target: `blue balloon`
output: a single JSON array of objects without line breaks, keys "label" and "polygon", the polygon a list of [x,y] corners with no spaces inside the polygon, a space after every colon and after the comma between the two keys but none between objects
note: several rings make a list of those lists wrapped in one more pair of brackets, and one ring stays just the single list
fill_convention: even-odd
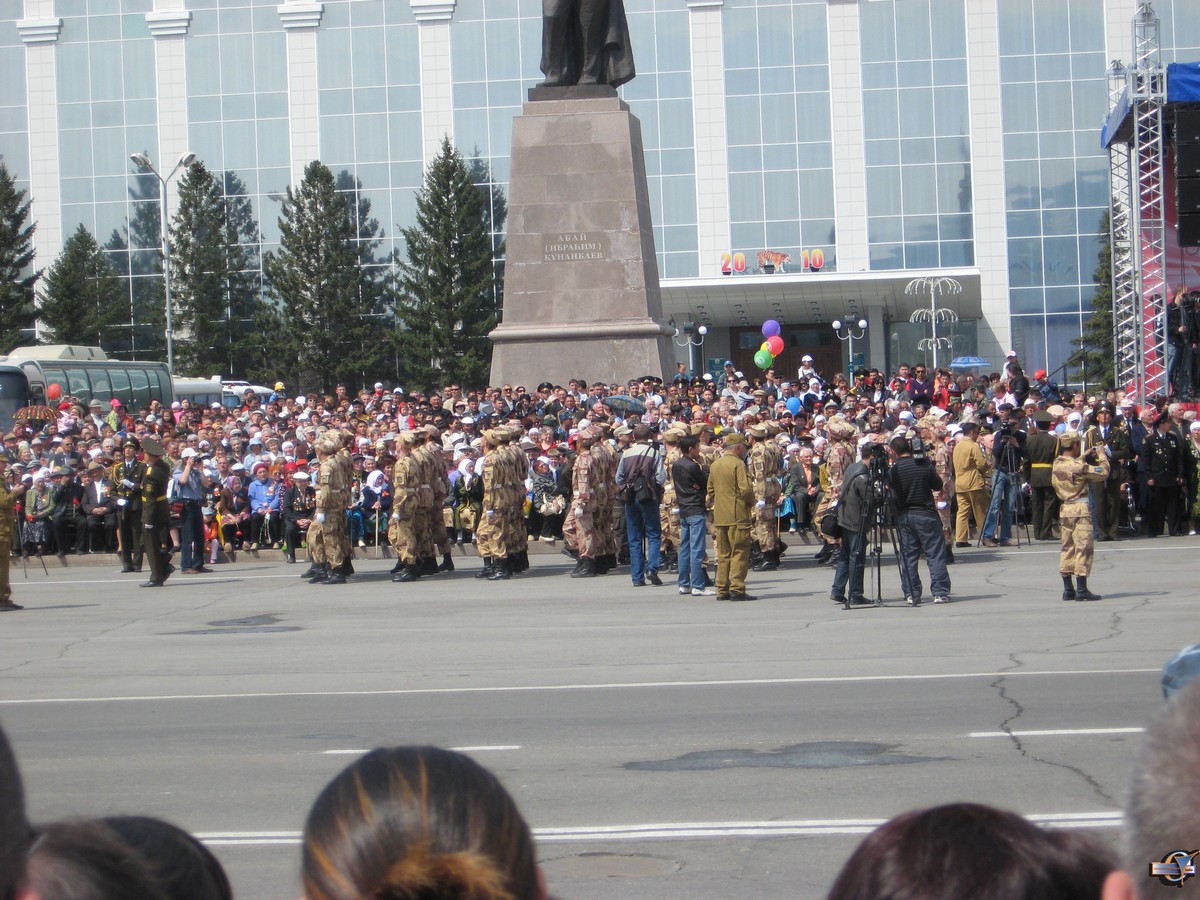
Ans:
[{"label": "blue balloon", "polygon": [[786,407],[789,412],[794,415],[798,414],[802,408],[802,404],[800,399],[796,397],[789,397],[786,402]]},{"label": "blue balloon", "polygon": [[770,319],[765,321],[762,327],[762,333],[765,338],[768,338],[779,335],[781,331],[781,326],[779,322],[772,319]]}]

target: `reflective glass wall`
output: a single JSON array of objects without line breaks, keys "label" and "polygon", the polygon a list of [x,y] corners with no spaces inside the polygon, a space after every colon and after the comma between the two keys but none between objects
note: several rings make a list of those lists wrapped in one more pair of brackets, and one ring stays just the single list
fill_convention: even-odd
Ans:
[{"label": "reflective glass wall", "polygon": [[827,269],[836,269],[833,157],[826,4],[824,0],[783,2],[776,0],[730,0],[724,5],[727,122],[731,248],[753,259],[756,252],[766,249],[788,253],[796,264],[802,250],[823,250]]},{"label": "reflective glass wall", "polygon": [[660,276],[664,278],[696,277],[699,273],[697,214],[689,12],[676,0],[628,0],[625,4],[638,77],[621,88],[621,95],[641,124],[651,211]]},{"label": "reflective glass wall", "polygon": [[1010,287],[1014,347],[1022,359],[1043,360],[1049,372],[1056,370],[1075,349],[1071,341],[1080,335],[1083,319],[1090,313],[1100,241],[1099,232],[1108,204],[1108,157],[1099,145],[1098,129],[1107,108],[1105,15],[1103,0],[1007,0],[999,5],[999,41]]},{"label": "reflective glass wall", "polygon": [[159,183],[153,176],[137,175],[129,155],[142,152],[158,155],[155,50],[144,16],[152,7],[151,0],[83,0],[58,7],[64,23],[56,49],[56,66],[63,239],[68,239],[82,223],[107,250],[118,272],[130,275],[129,343],[125,349],[134,355],[161,329],[147,324],[147,310],[154,309],[161,294],[160,253]]},{"label": "reflective glass wall", "polygon": [[22,0],[0,0],[0,83],[5,87],[0,93],[0,161],[4,162],[10,173],[18,182],[18,189],[28,190],[29,164],[28,122],[26,96],[25,50],[15,24],[22,14]]},{"label": "reflective glass wall", "polygon": [[[319,85],[321,159],[333,172],[341,190],[357,193],[360,238],[379,241],[374,258],[384,265],[396,248],[403,251],[404,243],[398,229],[413,223],[415,192],[423,178],[420,79],[418,33],[409,4],[371,0],[336,0],[326,3],[322,23],[317,32]],[[372,232],[371,219],[379,224]]]},{"label": "reflective glass wall", "polygon": [[872,270],[969,266],[974,264],[972,186],[965,0],[880,0],[860,4],[865,154],[870,264]]}]

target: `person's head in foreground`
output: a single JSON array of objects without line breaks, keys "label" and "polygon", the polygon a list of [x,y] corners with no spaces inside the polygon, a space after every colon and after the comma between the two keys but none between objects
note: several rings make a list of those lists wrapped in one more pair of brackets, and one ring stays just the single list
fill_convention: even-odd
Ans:
[{"label": "person's head in foreground", "polygon": [[[1191,854],[1200,847],[1200,678],[1193,678],[1177,690],[1149,726],[1140,750],[1134,762],[1125,812],[1124,870],[1113,874],[1105,884],[1104,900],[1148,900],[1153,897],[1182,896],[1200,891],[1200,874],[1178,884],[1166,883],[1151,875],[1151,864],[1163,861],[1165,856],[1176,851]],[[1200,867],[1200,856],[1189,861]]]},{"label": "person's head in foreground", "polygon": [[31,839],[31,829],[26,818],[23,787],[16,761],[4,731],[0,728],[0,900],[6,900],[13,896],[24,870],[26,853]]},{"label": "person's head in foreground", "polygon": [[844,866],[830,892],[829,900],[1098,900],[1107,874],[1116,868],[1116,859],[1104,845],[1082,832],[1045,830],[1016,814],[979,804],[958,803],[904,813],[885,823],[865,838]]},{"label": "person's head in foreground", "polygon": [[441,900],[545,900],[545,882],[537,865],[532,834],[512,798],[492,773],[462,754],[433,747],[398,747],[375,749],[344,769],[319,794],[306,819],[302,845],[302,878],[306,900]]}]

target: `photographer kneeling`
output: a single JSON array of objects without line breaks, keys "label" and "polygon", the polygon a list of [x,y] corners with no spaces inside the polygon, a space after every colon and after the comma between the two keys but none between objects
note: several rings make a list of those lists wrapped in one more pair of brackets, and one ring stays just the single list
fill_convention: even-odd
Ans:
[{"label": "photographer kneeling", "polygon": [[901,576],[908,606],[920,606],[922,589],[918,566],[920,555],[924,552],[929,566],[933,603],[938,604],[949,602],[951,586],[947,566],[947,548],[933,495],[942,489],[942,481],[918,444],[917,449],[923,458],[914,458],[914,447],[907,437],[897,436],[891,440],[890,446],[897,459],[888,473],[896,510],[901,561]]}]

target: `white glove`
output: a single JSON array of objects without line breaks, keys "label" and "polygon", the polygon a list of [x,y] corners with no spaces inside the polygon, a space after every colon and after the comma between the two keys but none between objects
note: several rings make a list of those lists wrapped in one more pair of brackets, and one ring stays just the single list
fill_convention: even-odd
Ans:
[{"label": "white glove", "polygon": [[128,479],[123,479],[121,483],[123,487],[129,489],[133,489],[137,487],[136,483]]},{"label": "white glove", "polygon": [[767,504],[765,500],[759,500],[756,504],[756,508],[761,509],[765,508]]},{"label": "white glove", "polygon": [[576,507],[574,510],[576,517],[581,517],[585,514],[583,508]]},{"label": "white glove", "polygon": [[317,512],[315,518],[317,523],[323,525],[326,520],[326,514],[323,512]]},{"label": "white glove", "polygon": [[679,515],[681,511],[682,510],[678,507],[674,507],[671,509],[671,513],[675,515]]},{"label": "white glove", "polygon": [[148,523],[143,526],[144,530],[153,530],[153,525]]},{"label": "white glove", "polygon": [[486,516],[491,517],[495,515],[496,511],[493,509],[489,509],[487,510],[486,511]]},{"label": "white glove", "polygon": [[948,507],[948,503],[945,501],[937,501],[936,506],[939,509],[945,509]]},{"label": "white glove", "polygon": [[397,512],[392,514],[391,518],[394,520],[399,521],[401,517],[400,513]]},{"label": "white glove", "polygon": [[123,506],[127,505],[127,500],[124,498],[119,498],[117,502],[118,506]]}]

